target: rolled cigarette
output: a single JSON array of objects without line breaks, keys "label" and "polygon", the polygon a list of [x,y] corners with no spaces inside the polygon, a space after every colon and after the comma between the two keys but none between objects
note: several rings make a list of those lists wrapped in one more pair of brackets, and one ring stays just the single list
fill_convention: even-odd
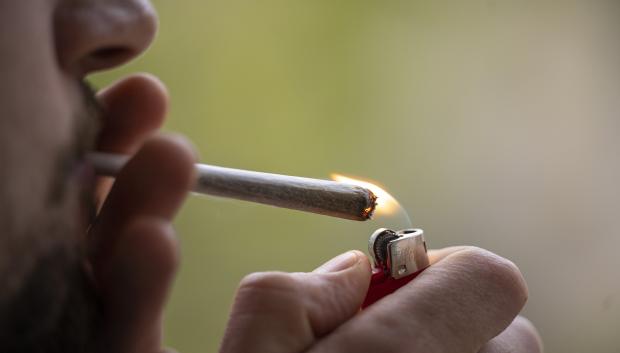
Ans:
[{"label": "rolled cigarette", "polygon": [[[196,163],[197,181],[192,191],[204,194],[253,202],[352,220],[364,221],[370,219],[375,209],[377,197],[369,189],[354,185],[335,181],[242,170]],[[120,155],[101,153],[92,153],[87,156],[97,174],[107,176],[116,176],[130,157]]]}]

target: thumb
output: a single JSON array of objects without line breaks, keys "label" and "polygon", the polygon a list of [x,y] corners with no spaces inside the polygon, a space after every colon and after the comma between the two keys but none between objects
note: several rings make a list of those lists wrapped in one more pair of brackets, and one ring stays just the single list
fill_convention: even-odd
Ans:
[{"label": "thumb", "polygon": [[293,273],[269,272],[252,274],[243,279],[238,290],[220,352],[222,353],[253,352],[287,353],[304,351],[312,345],[316,339],[328,334],[357,313],[367,292],[371,274],[370,265],[365,255],[358,251],[350,251],[335,258],[311,273]]}]

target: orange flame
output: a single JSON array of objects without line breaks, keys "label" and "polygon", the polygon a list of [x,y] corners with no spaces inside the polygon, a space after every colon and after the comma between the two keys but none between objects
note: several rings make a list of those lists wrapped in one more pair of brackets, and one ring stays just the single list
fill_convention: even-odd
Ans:
[{"label": "orange flame", "polygon": [[376,182],[363,180],[350,177],[334,173],[330,176],[332,180],[348,184],[360,186],[368,189],[374,193],[377,198],[376,202],[375,215],[385,215],[392,214],[398,211],[401,207],[397,200],[382,187],[378,186]]}]

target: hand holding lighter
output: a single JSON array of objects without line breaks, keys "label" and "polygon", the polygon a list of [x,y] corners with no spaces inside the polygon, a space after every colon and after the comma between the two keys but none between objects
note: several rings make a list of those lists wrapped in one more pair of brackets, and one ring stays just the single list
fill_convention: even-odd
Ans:
[{"label": "hand holding lighter", "polygon": [[369,306],[383,297],[392,293],[409,282],[430,265],[424,235],[422,229],[407,229],[396,231],[382,228],[375,231],[371,236],[369,242],[369,251],[374,263],[370,286],[361,308]]}]

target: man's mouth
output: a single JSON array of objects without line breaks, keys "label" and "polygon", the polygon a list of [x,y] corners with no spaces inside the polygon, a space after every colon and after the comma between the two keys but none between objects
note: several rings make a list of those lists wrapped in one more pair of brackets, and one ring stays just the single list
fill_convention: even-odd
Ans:
[{"label": "man's mouth", "polygon": [[67,145],[58,151],[56,164],[51,181],[48,197],[48,201],[51,206],[58,206],[68,202],[67,198],[78,198],[79,216],[81,220],[92,221],[92,215],[95,209],[94,204],[95,175],[94,168],[85,158],[87,152],[95,148],[96,138],[99,131],[102,111],[94,92],[86,82],[81,82],[80,87],[82,99],[81,107],[77,109],[74,119],[73,138]]}]

